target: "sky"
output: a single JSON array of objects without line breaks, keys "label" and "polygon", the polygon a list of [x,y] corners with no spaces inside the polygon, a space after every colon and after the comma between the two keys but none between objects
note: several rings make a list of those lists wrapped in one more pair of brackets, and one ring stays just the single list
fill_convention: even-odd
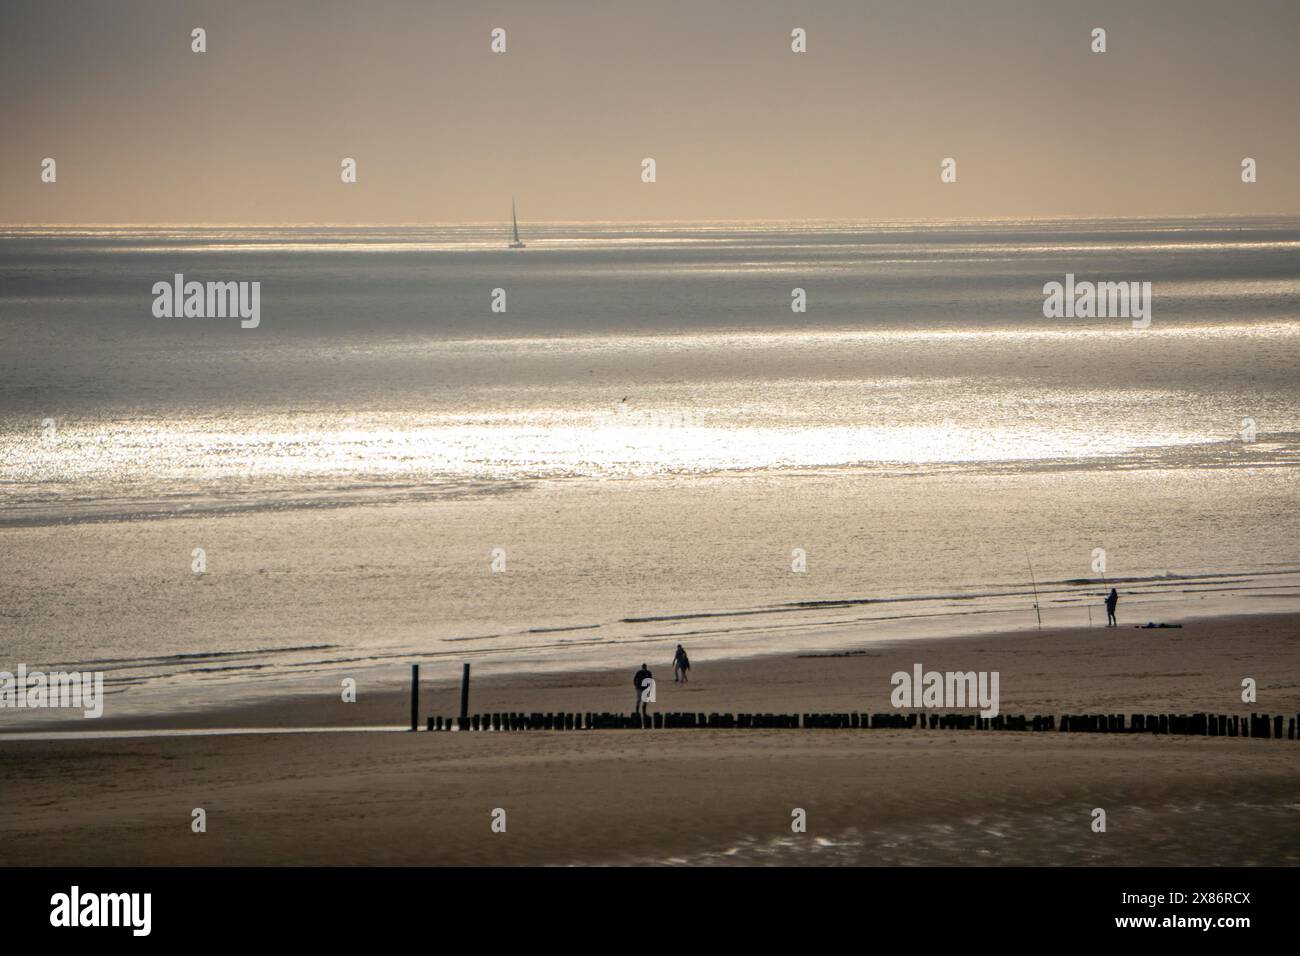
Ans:
[{"label": "sky", "polygon": [[[433,0],[219,0],[2,0],[0,15],[0,223],[481,223],[509,217],[510,196],[518,197],[521,221],[912,219],[1300,214],[1300,3],[1289,0],[882,0],[543,0],[456,2]],[[1257,160],[1258,182],[1241,183],[1242,158]],[[207,53],[190,51],[194,27],[207,30]],[[807,53],[791,52],[791,30],[806,30]],[[940,163],[955,158],[957,182],[941,183]],[[357,161],[357,183],[340,181],[345,157]],[[507,52],[491,52],[491,30],[505,29]],[[1106,29],[1107,52],[1090,51],[1095,27]],[[642,159],[655,159],[657,182],[642,183]],[[40,181],[45,157],[57,162],[57,182]]]}]

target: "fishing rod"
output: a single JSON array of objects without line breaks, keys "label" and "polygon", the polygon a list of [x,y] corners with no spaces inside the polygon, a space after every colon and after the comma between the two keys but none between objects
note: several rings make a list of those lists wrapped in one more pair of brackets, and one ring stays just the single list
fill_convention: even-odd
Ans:
[{"label": "fishing rod", "polygon": [[1036,581],[1031,563],[1026,549],[1026,559],[1031,577],[1031,583],[1033,587],[1034,599],[1034,607],[1036,614],[1038,630],[1041,630],[1041,614],[1038,593],[1036,587]]},{"label": "fishing rod", "polygon": [[[1102,556],[1101,564],[1098,570],[1102,578],[1104,589],[1108,589],[1109,587],[1105,572],[1105,550],[1104,546],[1101,546]],[[1091,612],[1089,608],[1090,618],[1091,623]],[[1103,597],[1108,599],[1108,594]],[[1108,615],[1108,622],[1109,620],[1109,613]]]}]

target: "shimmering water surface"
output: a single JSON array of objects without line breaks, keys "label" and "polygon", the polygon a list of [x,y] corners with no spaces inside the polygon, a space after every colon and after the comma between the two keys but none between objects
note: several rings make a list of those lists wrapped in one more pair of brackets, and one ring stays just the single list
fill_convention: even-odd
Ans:
[{"label": "shimmering water surface", "polygon": [[[1296,550],[1296,471],[1300,432],[1300,225],[1293,221],[1196,221],[627,225],[523,224],[527,250],[507,251],[499,227],[8,228],[0,232],[0,601],[6,658],[33,663],[108,662],[122,691],[169,687],[187,699],[211,699],[282,679],[416,656],[530,668],[608,665],[687,633],[704,652],[758,652],[863,639],[876,621],[929,600],[912,636],[938,631],[975,609],[1001,624],[1023,620],[1029,567],[1081,621],[1091,600],[1069,582],[1092,575],[1091,549],[1106,546],[1112,575],[1157,582],[1162,614],[1188,613],[1170,583],[1192,575],[1202,612],[1289,607]],[[1135,330],[1126,319],[1044,319],[1042,285],[1069,272],[1084,280],[1152,282],[1152,326]],[[237,319],[155,319],[152,286],[179,273],[194,281],[261,281],[261,326],[242,330]],[[694,615],[757,609],[741,626],[703,627]],[[210,570],[200,579],[189,570],[193,548],[205,548]],[[807,602],[888,601],[808,611]],[[807,313],[790,311],[793,288],[807,290]],[[808,572],[790,572],[792,550],[807,552]],[[491,573],[493,548],[505,551],[507,573]],[[506,312],[492,312],[493,289],[506,291]]]}]

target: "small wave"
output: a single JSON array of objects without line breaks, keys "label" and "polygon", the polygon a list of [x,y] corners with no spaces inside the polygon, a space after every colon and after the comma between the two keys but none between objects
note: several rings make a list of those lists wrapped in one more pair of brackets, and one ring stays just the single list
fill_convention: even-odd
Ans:
[{"label": "small wave", "polygon": [[167,655],[119,658],[95,658],[67,663],[39,665],[44,669],[58,668],[72,670],[90,669],[95,666],[104,666],[108,668],[151,667],[208,660],[234,659],[262,655],[280,655],[337,648],[337,644],[313,644],[209,652],[184,652]]}]

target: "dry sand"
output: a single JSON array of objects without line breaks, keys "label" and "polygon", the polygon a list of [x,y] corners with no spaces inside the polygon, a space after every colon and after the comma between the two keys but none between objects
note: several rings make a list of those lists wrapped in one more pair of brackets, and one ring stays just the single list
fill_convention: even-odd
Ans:
[{"label": "dry sand", "polygon": [[[0,864],[542,864],[644,862],[755,863],[1300,864],[1300,741],[937,731],[676,731],[503,734],[319,733],[0,742]],[[928,670],[999,670],[1003,713],[1255,711],[1293,715],[1300,710],[1300,616],[1277,615],[1193,621],[1180,630],[1063,630],[864,646],[843,656],[784,656],[736,661],[695,660],[691,683],[683,689],[655,662],[661,710],[800,712],[888,710],[889,675],[918,661]],[[187,728],[401,724],[410,710],[403,692],[370,693],[345,706],[333,690],[317,698],[153,721]],[[632,668],[616,673],[580,673],[569,679],[513,677],[475,683],[472,711],[630,710]],[[455,713],[459,689],[444,674],[425,691],[421,713]],[[1239,687],[1246,676],[1259,682],[1259,703],[1242,704]],[[793,809],[807,810],[808,833],[791,833]],[[191,833],[191,810],[207,811],[207,833]],[[1107,811],[1107,832],[1091,830],[1094,807]],[[506,810],[506,833],[491,830],[493,809]]]}]

